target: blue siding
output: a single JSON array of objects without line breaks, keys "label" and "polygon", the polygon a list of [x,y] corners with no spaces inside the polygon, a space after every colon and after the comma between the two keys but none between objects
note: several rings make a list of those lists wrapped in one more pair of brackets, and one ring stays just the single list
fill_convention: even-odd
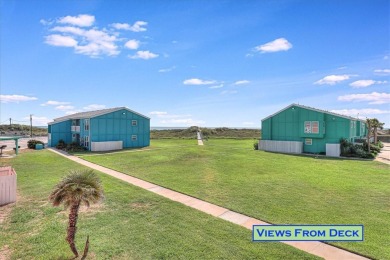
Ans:
[{"label": "blue siding", "polygon": [[[91,142],[108,141],[123,141],[123,148],[141,147],[150,146],[150,119],[148,119],[139,115],[126,110],[120,110],[115,112],[114,112],[93,118],[90,121],[90,138]],[[137,126],[132,126],[132,120],[137,120]],[[137,135],[137,140],[132,140],[132,135]]]},{"label": "blue siding", "polygon": [[61,140],[61,139],[65,141],[65,143],[70,143],[72,138],[71,129],[71,119],[67,121],[61,122],[50,125],[48,129],[48,133],[51,134],[51,137],[48,144],[49,146],[53,147],[57,145],[59,140]]},{"label": "blue siding", "polygon": [[[303,142],[303,152],[316,153],[325,152],[326,148],[326,143],[339,143],[341,138],[345,138],[352,142],[356,138],[364,137],[366,130],[364,123],[360,122],[360,121],[348,119],[344,117],[340,117],[336,115],[304,108],[297,106],[292,106],[262,121],[262,140],[269,140],[292,141],[299,141]],[[304,129],[305,125],[305,121],[318,121],[319,133],[305,133]],[[312,140],[312,144],[304,144],[307,138]]]},{"label": "blue siding", "polygon": [[[145,147],[150,145],[150,119],[144,117],[124,109],[117,111],[89,119],[89,130],[85,129],[85,119],[80,119],[80,133],[80,143],[84,146],[87,135],[89,138],[89,151],[91,146],[91,142],[114,141],[123,141],[123,148]],[[49,132],[51,135],[51,146],[55,146],[61,138],[67,143],[72,142],[72,134],[77,132],[71,132],[72,119],[64,122],[54,123],[48,126]],[[133,127],[132,123],[133,119],[137,121],[137,125]],[[133,135],[137,136],[136,140],[131,139]]]}]

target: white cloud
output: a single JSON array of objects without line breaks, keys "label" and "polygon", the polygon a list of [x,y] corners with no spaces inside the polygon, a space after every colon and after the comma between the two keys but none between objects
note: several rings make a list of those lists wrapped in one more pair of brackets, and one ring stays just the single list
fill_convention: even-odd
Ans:
[{"label": "white cloud", "polygon": [[85,45],[80,45],[75,48],[76,52],[94,57],[100,55],[105,54],[109,56],[114,56],[120,53],[118,47],[114,42],[118,40],[115,35],[110,35],[106,32],[94,29],[86,31],[83,35],[83,40],[88,43]]},{"label": "white cloud", "polygon": [[76,113],[83,112],[80,110],[69,110],[71,111],[66,111],[65,114],[68,115],[75,114]]},{"label": "white cloud", "polygon": [[156,115],[159,116],[166,115],[169,113],[162,111],[153,111],[148,113],[151,115]]},{"label": "white cloud", "polygon": [[77,27],[69,26],[57,26],[49,30],[51,31],[64,33],[75,34],[73,35],[83,36],[85,34],[86,30]]},{"label": "white cloud", "polygon": [[184,80],[183,83],[185,85],[208,85],[218,83],[214,80],[204,80],[196,78],[192,78],[190,79]]},{"label": "white cloud", "polygon": [[26,101],[30,101],[37,100],[37,98],[36,97],[32,97],[21,95],[0,95],[0,101],[3,103],[17,103]]},{"label": "white cloud", "polygon": [[125,43],[125,47],[129,49],[135,50],[139,48],[140,44],[140,41],[132,39],[133,40],[130,40]]},{"label": "white cloud", "polygon": [[50,101],[52,100],[48,101],[40,105],[42,106],[55,105],[55,106],[64,105],[70,104],[70,102],[66,102],[54,101]]},{"label": "white cloud", "polygon": [[251,82],[247,80],[240,80],[238,81],[237,81],[233,84],[236,85],[241,85],[248,84]]},{"label": "white cloud", "polygon": [[219,84],[221,85],[217,85],[209,87],[211,89],[216,89],[221,88],[225,85],[223,84]]},{"label": "white cloud", "polygon": [[46,26],[49,25],[53,24],[54,22],[50,20],[40,19],[40,23]]},{"label": "white cloud", "polygon": [[82,15],[74,16],[66,16],[59,19],[58,18],[58,23],[66,24],[70,24],[82,27],[87,27],[92,26],[95,21],[95,17],[93,15],[81,14]]},{"label": "white cloud", "polygon": [[144,21],[137,21],[132,25],[127,24],[129,23],[114,23],[110,25],[116,29],[121,30],[129,30],[135,32],[140,32],[148,30],[145,27],[148,23]]},{"label": "white cloud", "polygon": [[53,34],[45,37],[45,43],[50,44],[48,45],[67,47],[76,47],[78,43],[73,37],[69,36],[65,36],[57,34]]},{"label": "white cloud", "polygon": [[168,112],[162,111],[153,111],[148,113],[156,119],[153,120],[157,120],[157,124],[162,124],[174,126],[181,125],[186,125],[190,126],[195,125],[201,125],[205,123],[203,120],[196,120],[192,118],[192,115],[186,114],[169,114]]},{"label": "white cloud", "polygon": [[378,69],[374,70],[374,73],[380,75],[390,75],[390,69]]},{"label": "white cloud", "polygon": [[69,110],[75,109],[74,108],[74,106],[68,105],[58,105],[60,106],[56,106],[55,109],[58,110],[64,111]]},{"label": "white cloud", "polygon": [[107,107],[104,105],[95,104],[91,104],[85,107],[82,108],[85,110],[97,110],[104,109]]},{"label": "white cloud", "polygon": [[343,74],[345,75],[332,75],[326,76],[320,80],[319,80],[313,83],[315,84],[322,85],[322,84],[333,85],[342,81],[347,80],[352,76],[350,75]]},{"label": "white cloud", "polygon": [[222,91],[221,93],[222,95],[231,94],[235,94],[239,92],[235,90],[224,90],[226,91]]},{"label": "white cloud", "polygon": [[371,92],[373,93],[361,94],[352,94],[340,96],[338,98],[339,101],[368,102],[370,102],[367,104],[382,104],[389,103],[390,101],[390,93],[385,93]]},{"label": "white cloud", "polygon": [[[47,123],[51,121],[52,120],[50,120],[46,117],[44,117],[32,116],[32,124],[35,126],[42,126],[47,125]],[[22,119],[29,120],[30,120],[30,117],[25,117]]]},{"label": "white cloud", "polygon": [[52,27],[51,31],[59,32],[63,35],[57,34],[46,36],[46,42],[47,44],[56,46],[73,47],[76,53],[87,55],[91,57],[96,57],[102,55],[114,56],[120,53],[118,46],[114,43],[119,40],[112,33],[112,35],[105,31],[96,29],[97,28],[86,30],[77,27],[67,26],[57,26],[53,28]]},{"label": "white cloud", "polygon": [[362,88],[370,86],[374,84],[383,84],[387,83],[387,81],[383,81],[367,80],[360,80],[353,82],[349,85],[355,88]]},{"label": "white cloud", "polygon": [[159,122],[162,124],[169,124],[180,125],[193,126],[204,125],[205,123],[205,121],[201,120],[195,120],[191,118],[185,118],[181,119],[175,119],[163,120]]},{"label": "white cloud", "polygon": [[158,70],[158,72],[163,73],[169,72],[175,69],[177,67],[175,66],[171,66],[173,67]]},{"label": "white cloud", "polygon": [[130,26],[128,23],[114,23],[110,25],[116,29],[121,30],[129,30]]},{"label": "white cloud", "polygon": [[160,55],[151,52],[149,51],[138,51],[137,50],[136,55],[130,56],[131,55],[127,56],[132,59],[144,59],[146,60],[156,58]]},{"label": "white cloud", "polygon": [[287,40],[284,38],[279,38],[265,44],[261,45],[255,47],[255,51],[260,51],[258,52],[264,53],[273,52],[286,51],[292,48],[292,44]]},{"label": "white cloud", "polygon": [[357,115],[362,116],[376,115],[383,114],[389,114],[390,112],[390,110],[384,110],[376,109],[367,108],[363,109],[347,109],[335,110],[331,110],[331,112],[349,116],[357,117]]}]

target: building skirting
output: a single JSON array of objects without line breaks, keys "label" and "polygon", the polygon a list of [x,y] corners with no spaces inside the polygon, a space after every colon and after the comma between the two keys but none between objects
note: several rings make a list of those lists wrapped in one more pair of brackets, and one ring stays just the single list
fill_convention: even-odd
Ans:
[{"label": "building skirting", "polygon": [[265,140],[260,140],[259,143],[259,150],[269,151],[273,152],[290,153],[294,153],[299,154],[303,152],[303,142],[293,141],[285,141]]}]

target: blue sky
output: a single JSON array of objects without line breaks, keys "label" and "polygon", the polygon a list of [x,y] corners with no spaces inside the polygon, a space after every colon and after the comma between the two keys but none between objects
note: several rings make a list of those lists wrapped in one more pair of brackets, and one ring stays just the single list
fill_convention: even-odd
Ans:
[{"label": "blue sky", "polygon": [[8,123],[11,117],[15,123],[28,121],[29,115],[33,114],[33,125],[44,125],[54,118],[75,112],[124,106],[151,117],[151,126],[192,126],[260,127],[261,119],[292,103],[296,103],[361,118],[375,117],[390,126],[390,22],[389,18],[390,2],[373,0],[315,1],[241,1],[204,0],[190,1],[169,0],[162,1],[54,1],[0,0],[1,29],[0,64],[1,123]]}]

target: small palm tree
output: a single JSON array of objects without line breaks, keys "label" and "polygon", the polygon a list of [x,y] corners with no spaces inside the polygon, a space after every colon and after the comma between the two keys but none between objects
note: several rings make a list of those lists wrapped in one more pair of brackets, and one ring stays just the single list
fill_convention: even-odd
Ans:
[{"label": "small palm tree", "polygon": [[368,119],[366,119],[367,133],[367,139],[368,153],[370,153],[370,142],[371,134],[373,126],[373,119],[366,118]]},{"label": "small palm tree", "polygon": [[370,121],[372,121],[372,125],[374,137],[374,144],[377,144],[378,140],[377,141],[378,133],[378,129],[383,129],[383,127],[384,123],[381,122],[377,119],[375,118]]},{"label": "small palm tree", "polygon": [[77,224],[79,208],[83,204],[89,207],[90,204],[99,202],[104,198],[103,189],[99,177],[91,170],[86,170],[80,171],[76,170],[72,170],[56,185],[49,198],[54,207],[64,203],[65,209],[70,208],[69,216],[69,220],[66,239],[69,244],[72,251],[77,258],[78,256],[78,252],[75,244],[76,224]]}]

